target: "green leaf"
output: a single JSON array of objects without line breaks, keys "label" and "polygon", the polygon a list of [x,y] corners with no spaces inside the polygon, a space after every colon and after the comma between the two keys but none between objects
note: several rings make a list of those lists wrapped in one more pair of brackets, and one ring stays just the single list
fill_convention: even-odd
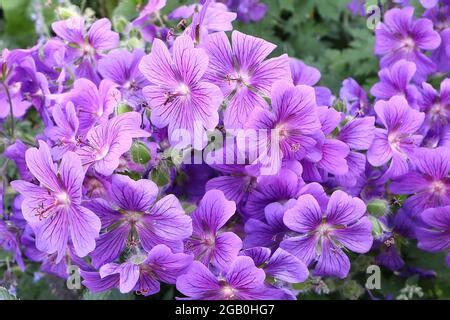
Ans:
[{"label": "green leaf", "polygon": [[143,2],[139,0],[121,0],[113,12],[113,16],[121,16],[128,20],[131,20],[137,17],[138,13],[137,9],[139,4]]}]

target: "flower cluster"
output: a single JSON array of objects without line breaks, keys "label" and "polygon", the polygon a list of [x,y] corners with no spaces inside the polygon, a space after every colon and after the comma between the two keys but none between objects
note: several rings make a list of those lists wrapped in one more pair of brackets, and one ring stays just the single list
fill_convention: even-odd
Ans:
[{"label": "flower cluster", "polygon": [[[266,14],[266,6],[258,1],[207,1],[178,8],[166,16],[161,16],[166,0],[151,0],[120,35],[106,18],[92,21],[77,14],[52,24],[54,36],[30,49],[4,50],[1,56],[0,116],[9,144],[3,155],[15,163],[20,178],[9,182],[16,194],[9,213],[0,222],[0,246],[12,253],[21,270],[25,269],[24,259],[40,263],[41,271],[66,278],[68,265],[79,267],[84,286],[94,293],[116,288],[122,293],[134,292],[147,296],[159,293],[161,283],[175,286],[180,296],[189,299],[294,299],[303,292],[299,283],[323,277],[347,278],[353,257],[364,254],[389,270],[405,269],[397,239],[417,239],[419,249],[434,252],[450,250],[450,78],[450,6],[422,0],[427,9],[422,17],[416,18],[412,7],[389,9],[375,31],[375,53],[380,59],[379,82],[372,86],[369,94],[352,77],[344,80],[338,97],[327,88],[317,85],[321,76],[319,70],[285,54],[274,57],[275,44],[233,29],[232,21],[258,21]],[[32,112],[39,114],[44,130],[31,139],[17,136],[14,125]],[[132,47],[127,39],[131,33],[140,34],[139,45]],[[200,152],[204,156],[199,163],[186,161]],[[217,134],[227,136],[226,144],[218,144]],[[268,133],[263,137],[244,134],[251,131]],[[220,154],[226,161],[206,161]]]}]

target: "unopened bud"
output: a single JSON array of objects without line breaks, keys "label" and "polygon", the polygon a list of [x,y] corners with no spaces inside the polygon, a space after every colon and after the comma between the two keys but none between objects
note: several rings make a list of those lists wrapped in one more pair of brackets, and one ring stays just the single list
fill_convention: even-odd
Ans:
[{"label": "unopened bud", "polygon": [[375,217],[379,217],[384,216],[389,213],[389,204],[386,200],[380,199],[372,199],[374,200],[370,200],[367,204],[367,210],[371,215]]}]

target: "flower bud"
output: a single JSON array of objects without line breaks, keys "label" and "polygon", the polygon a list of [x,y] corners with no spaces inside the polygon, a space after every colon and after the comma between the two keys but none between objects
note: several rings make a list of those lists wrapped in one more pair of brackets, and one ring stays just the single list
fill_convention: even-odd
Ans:
[{"label": "flower bud", "polygon": [[389,204],[386,200],[382,199],[372,199],[374,200],[370,200],[367,204],[367,210],[371,215],[375,217],[379,217],[384,216],[389,213]]},{"label": "flower bud", "polygon": [[150,151],[143,143],[139,142],[136,142],[132,145],[131,150],[131,154],[133,162],[144,165],[148,163],[151,159],[151,155]]}]

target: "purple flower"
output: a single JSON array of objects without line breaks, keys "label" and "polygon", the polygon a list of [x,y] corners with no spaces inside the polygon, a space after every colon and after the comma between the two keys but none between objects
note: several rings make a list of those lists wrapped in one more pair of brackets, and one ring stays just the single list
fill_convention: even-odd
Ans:
[{"label": "purple flower", "polygon": [[[275,171],[277,173],[281,165],[281,160],[285,159],[300,160],[307,156],[309,150],[313,148],[316,144],[318,139],[321,135],[319,118],[316,109],[314,89],[311,87],[302,85],[294,86],[288,82],[280,81],[273,85],[271,94],[272,106],[272,111],[258,108],[248,118],[244,128],[248,129],[267,130],[269,137],[263,139],[257,138],[261,141],[254,142],[254,144],[263,144],[262,149],[258,145],[258,150],[266,150],[270,155],[262,154],[263,158],[268,156],[274,159],[267,160],[276,166]],[[273,149],[273,144],[277,144],[276,149]],[[275,137],[272,135],[275,130]]]},{"label": "purple flower", "polygon": [[380,166],[392,159],[389,169],[387,173],[390,177],[398,177],[408,172],[408,159],[413,156],[417,145],[420,141],[422,137],[415,134],[422,124],[424,119],[424,114],[409,107],[405,98],[398,96],[394,96],[388,101],[378,101],[375,105],[374,109],[380,121],[386,129],[376,128],[373,142],[367,153],[367,158],[370,164],[374,166]]},{"label": "purple flower", "polygon": [[275,49],[275,45],[264,40],[234,31],[232,35],[232,45],[231,47],[226,34],[222,32],[215,33],[208,36],[203,46],[209,57],[209,66],[204,78],[220,87],[224,97],[228,99],[227,107],[224,114],[224,123],[226,128],[242,128],[250,114],[258,107],[267,108],[267,104],[262,96],[268,96],[275,81],[284,79],[290,75],[289,59],[286,55],[266,60],[267,56]]},{"label": "purple flower", "polygon": [[166,6],[166,0],[149,0],[147,4],[142,11],[140,11],[138,18],[137,18],[133,21],[133,25],[137,26],[141,26],[147,24],[145,23],[151,22],[151,18],[153,18],[156,13]]},{"label": "purple flower", "polygon": [[[374,117],[366,117],[362,118],[356,118],[346,123],[339,132],[338,139],[348,145],[353,150],[357,150],[357,151],[369,149],[374,137],[374,133],[375,129],[374,125],[375,119]],[[336,180],[341,185],[350,187],[356,185],[358,178],[363,175],[366,167],[366,156],[360,152],[351,151],[346,158],[349,169],[348,173],[341,175],[336,175]]]},{"label": "purple flower", "polygon": [[115,110],[115,108],[121,100],[120,92],[116,89],[114,83],[108,80],[103,80],[100,82],[99,89],[92,81],[85,79],[79,79],[75,81],[73,89],[63,98],[64,102],[72,102],[75,108],[79,122],[79,126],[80,134],[85,134],[93,125],[104,123]]},{"label": "purple flower", "polygon": [[133,138],[149,137],[151,135],[138,127],[141,122],[141,115],[136,112],[128,112],[110,119],[106,122],[94,127],[87,133],[85,141],[80,141],[81,147],[75,151],[80,157],[83,165],[86,169],[92,166],[95,171],[103,175],[107,176],[111,175],[118,166],[120,157],[131,148]]},{"label": "purple flower", "polygon": [[[450,218],[449,214],[450,210],[450,206],[443,207],[433,208],[428,209],[421,213],[421,217],[425,224],[424,228],[419,226],[416,230],[416,234],[418,241],[418,247],[424,250],[432,252],[437,252],[450,249]],[[450,254],[447,254],[446,263],[450,268]]]},{"label": "purple flower", "polygon": [[439,32],[441,39],[441,45],[436,49],[432,53],[430,58],[436,65],[438,71],[443,73],[450,71],[450,2],[447,0],[445,4],[431,8],[425,11],[423,17],[430,19],[433,22],[435,30]]},{"label": "purple flower", "polygon": [[219,0],[225,3],[232,12],[237,12],[237,18],[244,23],[257,22],[264,18],[267,12],[267,5],[263,3],[259,0]]},{"label": "purple flower", "polygon": [[340,97],[343,101],[346,107],[347,113],[353,116],[361,117],[368,114],[370,110],[370,106],[367,94],[365,90],[352,78],[348,78],[342,82],[342,86],[340,90]]},{"label": "purple flower", "polygon": [[378,73],[381,82],[376,83],[371,89],[371,94],[378,99],[384,100],[388,100],[394,96],[399,95],[405,97],[410,105],[414,107],[420,95],[416,85],[409,84],[416,71],[416,67],[414,63],[405,60],[401,60],[390,66],[383,69]]},{"label": "purple flower", "polygon": [[[3,250],[8,251],[12,253],[15,260],[21,270],[21,271],[25,271],[25,266],[20,249],[20,245],[17,233],[13,232],[13,228],[8,226],[8,222],[4,222],[3,220],[0,220],[0,246]],[[3,205],[2,201],[0,201],[1,204]],[[1,208],[0,210],[1,212],[3,208]],[[3,197],[3,194],[0,195]]]},{"label": "purple flower", "polygon": [[109,188],[107,200],[103,198],[98,198],[85,202],[86,206],[97,213],[101,219],[104,232],[97,241],[97,247],[91,255],[93,260],[93,265],[97,267],[114,260],[123,252],[125,248],[140,245],[148,252],[155,246],[159,244],[165,244],[178,253],[183,249],[183,241],[191,235],[192,231],[191,218],[186,215],[177,198],[172,195],[168,195],[157,201],[158,188],[152,181],[143,179],[135,181],[125,175],[113,175],[111,187]]},{"label": "purple flower", "polygon": [[249,219],[245,224],[245,230],[246,236],[243,243],[245,249],[259,246],[263,246],[272,249],[277,248],[289,230],[286,227],[283,222],[283,218],[286,211],[295,205],[295,200],[292,199],[283,204],[276,202],[268,204],[264,209],[264,215],[265,221],[253,218]]},{"label": "purple flower", "polygon": [[141,89],[150,84],[140,71],[138,67],[141,60],[145,53],[142,49],[135,49],[132,53],[124,49],[117,49],[112,51],[99,61],[98,69],[103,78],[111,80],[120,87],[122,95],[125,100],[124,102],[129,104],[136,108],[137,107],[145,102],[141,94]]},{"label": "purple flower", "polygon": [[173,136],[174,131],[178,129],[186,130],[192,136],[195,128],[203,130],[213,130],[219,122],[218,110],[223,98],[218,87],[203,80],[202,77],[208,66],[208,57],[203,49],[194,48],[192,40],[186,36],[180,36],[174,41],[172,57],[166,46],[161,40],[157,39],[153,42],[151,53],[143,58],[140,64],[140,70],[152,84],[143,89],[143,93],[151,106],[151,121],[156,127],[161,128],[168,126],[169,138],[170,142],[177,143],[178,137]]},{"label": "purple flower", "polygon": [[253,247],[255,248],[248,249],[241,252],[241,255],[248,256],[252,258],[256,266],[258,266],[264,270],[267,276],[273,277],[275,279],[290,283],[299,283],[303,282],[308,278],[309,274],[308,268],[306,266],[300,259],[280,248],[275,250],[271,256],[271,249],[260,247]]},{"label": "purple flower", "polygon": [[232,232],[226,232],[221,230],[228,221],[234,215],[236,208],[235,202],[227,200],[222,192],[218,190],[210,190],[204,195],[197,208],[191,215],[193,228],[192,236],[185,242],[185,251],[193,254],[196,259],[208,266],[210,262],[214,265],[224,268],[236,257],[242,246],[242,242],[240,238]]},{"label": "purple flower", "polygon": [[99,234],[101,224],[100,220],[93,212],[81,205],[82,195],[81,191],[84,174],[79,156],[71,152],[65,153],[58,167],[53,162],[48,144],[39,140],[39,149],[33,148],[26,151],[26,163],[34,177],[39,181],[40,185],[36,185],[22,180],[11,182],[12,187],[23,195],[22,212],[25,218],[30,224],[36,235],[36,244],[39,250],[52,254],[57,252],[57,261],[61,260],[65,255],[69,239],[71,239],[77,255],[83,257],[95,249],[95,240]]},{"label": "purple flower", "polygon": [[53,156],[57,159],[61,159],[64,154],[69,151],[75,151],[78,146],[79,132],[78,133],[79,125],[79,120],[74,107],[73,103],[69,101],[64,107],[58,105],[54,107],[52,113],[53,119],[56,125],[45,128],[45,134],[54,144],[52,151]]},{"label": "purple flower", "polygon": [[450,79],[448,78],[441,82],[440,87],[440,92],[438,93],[429,83],[422,83],[422,90],[421,111],[425,112],[425,118],[424,125],[426,130],[435,133],[440,133],[449,122],[450,116]]},{"label": "purple flower", "polygon": [[[13,114],[16,118],[24,116],[27,110],[32,104],[32,103],[24,98],[21,89],[22,89],[22,85],[18,78],[14,78],[14,72],[12,72],[15,68],[17,62],[16,59],[15,51],[10,52],[9,50],[5,49],[2,52],[0,59],[0,66],[5,72],[6,78],[1,81],[5,83],[8,90],[13,108]],[[2,106],[0,109],[0,119],[3,119],[9,116],[10,112],[10,107],[8,98],[8,94],[3,85],[0,88],[0,105]]]},{"label": "purple flower", "polygon": [[347,5],[347,10],[348,8],[351,12],[353,16],[360,15],[358,16],[364,17],[366,13],[365,10],[365,0],[351,0]]},{"label": "purple flower", "polygon": [[302,161],[302,164],[304,168],[304,176],[305,181],[325,182],[329,173],[336,175],[344,175],[348,173],[349,169],[347,159],[350,153],[350,149],[348,145],[342,141],[333,138],[333,133],[343,119],[343,114],[337,111],[333,108],[323,107],[319,107],[317,111],[321,125],[321,135],[323,136],[318,139],[317,144]]},{"label": "purple flower", "polygon": [[431,149],[420,148],[414,160],[416,170],[409,172],[395,180],[389,186],[389,190],[395,194],[412,194],[405,202],[404,206],[413,216],[429,208],[450,205],[450,179],[449,175],[450,167],[450,152],[448,148],[442,147]]},{"label": "purple flower", "polygon": [[192,22],[187,27],[183,34],[190,36],[196,44],[203,43],[208,35],[210,33],[226,31],[231,31],[233,28],[232,23],[236,18],[236,13],[229,11],[225,4],[211,0],[204,0],[199,4],[185,5],[178,8],[169,14],[169,19],[188,19],[192,16]]},{"label": "purple flower", "polygon": [[373,240],[371,232],[372,226],[370,221],[365,215],[366,207],[363,201],[358,198],[353,198],[341,191],[335,191],[330,198],[326,210],[322,210],[316,199],[310,195],[299,196],[296,206],[286,211],[283,221],[289,229],[300,234],[285,240],[280,244],[282,248],[296,256],[308,265],[317,260],[314,270],[314,275],[321,276],[336,276],[340,278],[346,278],[350,268],[350,261],[341,248],[346,248],[354,252],[364,253],[370,250]]},{"label": "purple flower", "polygon": [[251,257],[239,256],[232,262],[226,270],[217,275],[210,271],[206,266],[199,262],[195,261],[186,273],[178,277],[176,284],[177,290],[186,296],[191,300],[246,300],[273,299],[264,283],[265,278],[265,274],[263,270],[256,267]]},{"label": "purple flower", "polygon": [[[303,85],[314,86],[320,81],[321,75],[319,70],[313,67],[307,65],[300,60],[294,58],[290,58],[290,67],[292,79],[294,85]],[[332,104],[333,98],[331,92],[328,88],[319,86],[314,88],[316,96],[317,104],[327,106]]]},{"label": "purple flower", "polygon": [[388,11],[384,17],[384,22],[379,24],[375,32],[376,36],[375,43],[375,53],[383,57],[380,62],[382,67],[387,67],[391,66],[396,62],[403,59],[416,63],[417,69],[416,79],[418,82],[422,81],[431,73],[435,71],[435,66],[431,60],[424,54],[422,50],[433,50],[440,46],[441,40],[438,33],[433,30],[433,25],[431,21],[425,18],[414,20],[413,16],[414,12],[414,7],[406,7],[402,9],[395,8]]},{"label": "purple flower", "polygon": [[20,176],[22,180],[31,181],[33,177],[26,165],[25,154],[28,147],[19,139],[18,139],[6,149],[4,155],[8,158],[14,161],[19,172]]},{"label": "purple flower", "polygon": [[436,0],[420,0],[420,2],[424,8],[428,8],[426,9],[432,8],[436,6],[441,2],[444,3],[448,2],[448,0],[440,0],[442,1]]},{"label": "purple flower", "polygon": [[94,67],[96,62],[101,56],[103,52],[117,47],[119,43],[119,34],[115,32],[111,31],[111,22],[105,18],[98,20],[92,24],[88,31],[85,33],[85,22],[83,17],[76,16],[71,18],[53,23],[52,28],[56,35],[67,43],[68,56],[71,61],[75,61],[78,65],[75,71],[78,78],[86,78],[97,83],[100,79]]},{"label": "purple flower", "polygon": [[277,175],[269,175],[260,177],[257,184],[251,191],[245,204],[241,210],[241,213],[246,220],[250,218],[264,219],[264,209],[268,204],[276,202],[283,202],[298,196],[300,189],[305,185],[301,177],[301,172],[296,172],[288,168],[282,168]]},{"label": "purple flower", "polygon": [[192,256],[182,253],[172,253],[167,246],[161,244],[152,248],[147,255],[139,253],[130,256],[128,260],[122,264],[110,263],[102,266],[99,271],[99,275],[103,279],[115,274],[119,274],[119,288],[121,293],[127,293],[133,290],[145,296],[154,294],[160,292],[160,282],[171,284],[175,284],[178,277],[182,274],[186,272],[187,268],[191,265],[193,260]]}]

